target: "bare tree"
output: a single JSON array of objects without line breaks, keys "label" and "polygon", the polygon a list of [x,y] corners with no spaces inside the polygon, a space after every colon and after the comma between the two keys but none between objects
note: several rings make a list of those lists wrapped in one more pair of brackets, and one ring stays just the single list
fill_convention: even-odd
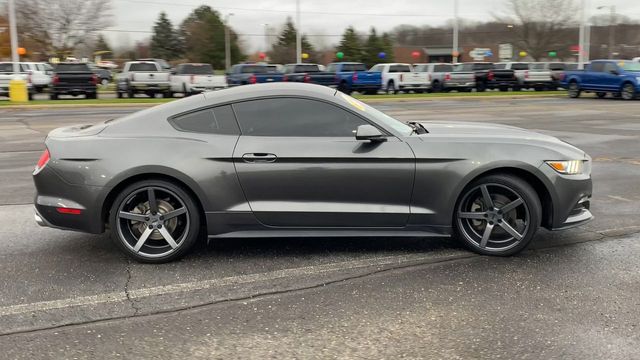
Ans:
[{"label": "bare tree", "polygon": [[77,47],[92,41],[97,32],[106,28],[111,25],[111,11],[112,7],[111,0],[65,0],[61,1],[39,0],[23,0],[18,3],[17,9],[18,21],[18,30],[21,39],[21,43],[30,45],[45,54],[63,56],[72,54]]},{"label": "bare tree", "polygon": [[548,51],[557,50],[561,47],[567,47],[578,42],[566,37],[566,29],[575,25],[578,15],[578,8],[574,0],[507,0],[507,14],[502,16],[494,15],[499,21],[513,24],[513,30],[519,46],[526,51],[530,56],[536,60],[546,55]]}]

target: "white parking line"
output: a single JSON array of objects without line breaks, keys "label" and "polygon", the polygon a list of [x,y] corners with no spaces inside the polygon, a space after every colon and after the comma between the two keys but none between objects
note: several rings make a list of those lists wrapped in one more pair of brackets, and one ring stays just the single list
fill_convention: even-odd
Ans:
[{"label": "white parking line", "polygon": [[[468,252],[458,251],[449,251],[445,254],[437,255],[415,255],[393,256],[366,259],[279,270],[263,273],[252,274],[175,284],[166,285],[148,288],[129,290],[129,298],[134,300],[154,296],[208,289],[221,286],[262,282],[290,277],[316,275],[343,270],[377,266],[400,265],[427,260],[434,261],[450,260],[462,257],[472,256]],[[127,294],[123,291],[56,300],[13,305],[0,307],[0,316],[4,316],[66,308],[77,306],[83,306],[125,301],[127,300]]]}]

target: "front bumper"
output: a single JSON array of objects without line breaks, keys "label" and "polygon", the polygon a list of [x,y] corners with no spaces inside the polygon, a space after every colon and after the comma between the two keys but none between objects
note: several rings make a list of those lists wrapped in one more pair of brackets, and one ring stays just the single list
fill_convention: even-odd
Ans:
[{"label": "front bumper", "polygon": [[558,173],[546,164],[542,164],[539,168],[550,182],[550,192],[552,204],[551,218],[546,221],[547,227],[551,230],[560,230],[579,226],[592,220],[594,217],[590,210],[590,204],[592,193],[592,180],[590,175],[562,175]]}]

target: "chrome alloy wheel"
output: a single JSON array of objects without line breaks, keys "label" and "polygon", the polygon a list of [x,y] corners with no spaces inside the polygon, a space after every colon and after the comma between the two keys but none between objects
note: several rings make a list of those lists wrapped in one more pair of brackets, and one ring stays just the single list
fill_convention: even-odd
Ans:
[{"label": "chrome alloy wheel", "polygon": [[531,225],[531,217],[529,208],[521,196],[512,189],[505,185],[494,183],[485,183],[470,189],[463,197],[458,206],[456,218],[461,235],[469,242],[483,251],[492,252],[503,252],[517,246],[525,237]]},{"label": "chrome alloy wheel", "polygon": [[116,223],[118,233],[123,241],[124,245],[141,257],[150,258],[157,258],[166,256],[177,251],[182,245],[190,230],[189,212],[183,200],[173,192],[167,189],[159,187],[143,187],[133,192],[123,201],[118,209]]}]

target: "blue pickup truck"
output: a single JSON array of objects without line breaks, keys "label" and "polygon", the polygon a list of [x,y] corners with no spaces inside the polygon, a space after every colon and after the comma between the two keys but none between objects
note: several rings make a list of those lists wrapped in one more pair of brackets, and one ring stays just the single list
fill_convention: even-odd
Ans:
[{"label": "blue pickup truck", "polygon": [[335,83],[339,91],[348,94],[354,91],[366,94],[375,94],[380,90],[382,82],[381,72],[375,72],[367,71],[366,67],[363,63],[347,62],[335,62],[337,63],[332,63],[327,66],[327,72],[335,73]]},{"label": "blue pickup truck", "polygon": [[228,86],[234,86],[250,84],[262,83],[279,82],[283,80],[283,73],[274,72],[270,66],[259,64],[237,64],[232,66],[230,70],[226,74],[226,78]]},{"label": "blue pickup truck", "polygon": [[598,98],[604,98],[609,92],[615,97],[620,97],[626,100],[630,100],[635,99],[640,92],[640,63],[629,60],[594,60],[590,64],[586,64],[584,70],[566,71],[562,80],[561,85],[568,90],[569,97],[576,98],[580,96],[581,92],[594,92]]}]

